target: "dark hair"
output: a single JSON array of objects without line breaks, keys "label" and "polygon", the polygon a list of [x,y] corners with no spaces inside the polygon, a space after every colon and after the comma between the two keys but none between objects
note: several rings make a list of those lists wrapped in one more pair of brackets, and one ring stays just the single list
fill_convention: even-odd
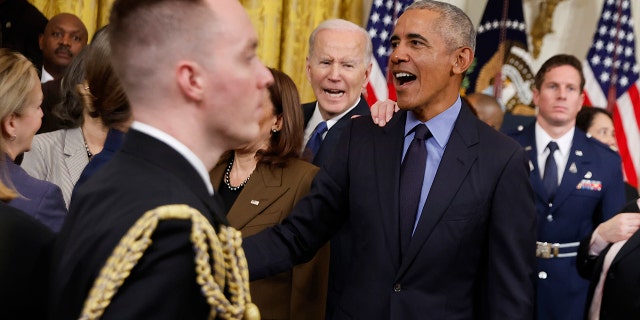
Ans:
[{"label": "dark hair", "polygon": [[132,116],[131,109],[120,81],[115,73],[110,60],[110,47],[108,39],[108,35],[104,30],[108,27],[104,27],[96,33],[90,45],[85,59],[86,69],[86,80],[91,94],[88,108],[90,116],[100,118],[105,126],[110,127],[128,122]]},{"label": "dark hair", "polygon": [[269,69],[274,79],[274,83],[268,87],[270,99],[274,106],[274,114],[282,119],[282,126],[280,131],[276,132],[271,135],[269,147],[265,150],[259,150],[257,153],[258,162],[278,166],[284,166],[289,158],[299,158],[302,147],[304,130],[304,123],[301,105],[298,91],[296,86],[292,79],[286,74],[270,67]]},{"label": "dark hair", "polygon": [[77,86],[84,83],[85,77],[85,60],[87,55],[88,47],[84,47],[79,54],[74,57],[72,61],[66,69],[61,79],[60,85],[61,95],[61,101],[52,107],[52,114],[60,120],[60,127],[63,129],[68,129],[80,127],[83,123],[84,119],[83,117],[84,107],[83,99],[77,89]]},{"label": "dark hair", "polygon": [[596,107],[587,106],[583,106],[576,116],[576,127],[585,132],[591,127],[594,119],[597,114],[603,114],[613,120],[611,113],[604,109]]},{"label": "dark hair", "polygon": [[582,65],[580,61],[576,57],[572,55],[563,54],[559,54],[550,58],[544,62],[535,76],[534,83],[536,89],[540,90],[541,86],[544,81],[544,78],[547,72],[556,67],[567,65],[572,67],[578,71],[581,80],[580,85],[580,92],[582,92],[584,88],[585,82],[585,78],[582,69]]}]

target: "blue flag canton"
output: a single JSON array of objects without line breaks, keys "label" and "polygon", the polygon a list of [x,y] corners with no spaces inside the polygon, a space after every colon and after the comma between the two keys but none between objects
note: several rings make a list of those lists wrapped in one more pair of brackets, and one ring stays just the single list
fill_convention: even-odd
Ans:
[{"label": "blue flag canton", "polygon": [[414,0],[374,0],[372,4],[371,10],[366,28],[372,40],[373,50],[373,54],[382,72],[386,75],[389,56],[391,52],[390,39],[394,29],[397,19]]},{"label": "blue flag canton", "polygon": [[615,85],[617,99],[626,92],[638,79],[640,70],[635,57],[635,40],[629,0],[607,0],[604,6],[587,60],[602,90],[606,93],[611,85]]}]

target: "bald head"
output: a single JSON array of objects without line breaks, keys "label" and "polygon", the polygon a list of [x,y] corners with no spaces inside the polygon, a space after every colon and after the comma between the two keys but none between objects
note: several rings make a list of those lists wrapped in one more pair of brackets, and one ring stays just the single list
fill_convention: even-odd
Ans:
[{"label": "bald head", "polygon": [[75,55],[76,55],[87,45],[88,37],[87,29],[83,23],[77,16],[67,13],[63,13],[52,17],[46,26],[44,32],[39,38],[39,46],[43,53],[43,65],[46,71],[52,75],[56,80],[60,77]]},{"label": "bald head", "polygon": [[489,125],[498,130],[500,129],[504,118],[504,113],[500,105],[495,97],[481,93],[472,93],[465,96],[471,105],[476,111],[479,119]]}]

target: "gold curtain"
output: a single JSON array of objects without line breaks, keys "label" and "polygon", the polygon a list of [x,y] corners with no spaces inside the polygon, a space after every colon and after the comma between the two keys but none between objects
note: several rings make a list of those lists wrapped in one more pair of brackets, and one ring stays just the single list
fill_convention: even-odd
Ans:
[{"label": "gold curtain", "polygon": [[[290,75],[300,90],[302,102],[312,102],[315,98],[306,77],[305,66],[305,60],[308,48],[307,39],[313,28],[322,21],[331,18],[342,18],[353,22],[362,26],[363,0],[239,0],[247,11],[258,33],[260,44],[258,50],[258,55],[267,66],[276,68]],[[60,0],[28,0],[48,18],[63,12],[72,13],[78,16],[86,25],[90,38],[97,29],[107,24],[111,6],[114,0],[80,0],[76,1]]]},{"label": "gold curtain", "polygon": [[43,13],[48,19],[60,13],[70,13],[74,14],[80,18],[86,26],[90,40],[96,30],[108,23],[109,11],[114,0],[79,0],[75,1],[63,0],[27,0],[31,3]]},{"label": "gold curtain", "polygon": [[314,101],[315,97],[307,80],[305,69],[305,60],[308,49],[308,37],[313,29],[322,21],[331,18],[342,18],[361,25],[363,12],[363,0],[240,0],[247,11],[258,33],[259,41],[258,55],[266,65],[280,70],[288,74],[294,81],[298,87],[303,102]]}]

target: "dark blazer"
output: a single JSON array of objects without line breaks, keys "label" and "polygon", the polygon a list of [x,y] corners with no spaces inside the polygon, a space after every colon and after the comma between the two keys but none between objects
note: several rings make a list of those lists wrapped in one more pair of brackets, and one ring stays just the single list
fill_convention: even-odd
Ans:
[{"label": "dark blazer", "polygon": [[[351,259],[351,251],[350,236],[344,226],[343,229],[334,235],[331,240],[330,261],[329,286],[329,293],[327,301],[327,313],[332,314],[336,304],[335,298],[342,292],[346,281],[343,277],[347,274],[348,265]],[[343,131],[349,126],[350,120],[354,115],[370,115],[370,108],[365,98],[361,95],[359,103],[332,126],[325,136],[318,152],[312,162],[319,167],[326,165],[335,155],[335,150],[340,140]],[[303,104],[304,122],[306,128],[316,108],[317,101]]]},{"label": "dark blazer", "polygon": [[[54,286],[50,295],[52,319],[74,319],[78,318],[89,290],[113,249],[130,227],[147,211],[166,204],[186,204],[198,210],[216,226],[222,222],[226,222],[219,202],[209,195],[204,182],[192,165],[180,154],[164,143],[136,130],[130,129],[121,150],[99,171],[79,188],[71,203],[69,215],[61,231],[54,253]],[[193,246],[189,239],[191,222],[175,220],[161,221],[153,236],[153,242],[113,299],[101,319],[207,319],[209,308],[196,281]]]},{"label": "dark blazer", "polygon": [[327,317],[333,319],[532,319],[534,288],[532,279],[535,257],[535,210],[531,187],[528,181],[528,165],[524,151],[514,142],[477,119],[464,105],[457,119],[411,243],[404,256],[400,256],[399,229],[399,181],[406,117],[406,112],[400,111],[384,128],[380,128],[367,116],[351,120],[331,162],[316,175],[309,194],[300,201],[290,216],[277,226],[245,240],[244,247],[252,278],[260,278],[286,269],[308,258],[346,222],[353,246],[351,259],[346,270],[344,290],[340,296],[334,313]]},{"label": "dark blazer", "polygon": [[[319,169],[315,166],[303,160],[291,159],[284,168],[270,168],[263,164],[259,164],[228,213],[227,218],[231,226],[241,231],[244,237],[250,236],[279,223],[288,216],[299,199],[308,193],[313,178]],[[261,317],[265,319],[324,319],[329,261],[329,252],[327,247],[318,253],[311,262],[294,267],[292,271],[282,273],[269,278],[250,282],[252,301],[260,308]],[[223,162],[211,171],[212,185],[226,188],[222,182],[227,164]]]},{"label": "dark blazer", "polygon": [[[535,123],[509,134],[523,146],[528,154],[531,169],[530,180],[535,192],[538,221],[538,241],[557,243],[576,243],[582,240],[585,236],[590,235],[598,224],[614,215],[624,204],[624,191],[620,156],[607,146],[592,138],[588,138],[585,133],[576,128],[568,161],[554,200],[550,203],[541,179],[537,161],[537,150],[535,140]],[[538,319],[578,319],[582,318],[587,296],[588,283],[575,272],[576,256],[547,259],[537,258],[537,309]],[[577,249],[577,245],[560,253],[575,253]],[[601,190],[596,186],[600,182]]]},{"label": "dark blazer", "polygon": [[[339,120],[328,130],[318,151],[312,163],[320,167],[326,163],[330,159],[334,156],[333,152],[338,144],[343,130],[348,127],[350,119],[355,115],[370,115],[370,109],[364,97],[361,95],[359,103]],[[316,108],[317,101],[306,103],[302,105],[304,116],[304,126],[306,128]]]},{"label": "dark blazer", "polygon": [[9,202],[9,206],[16,208],[32,216],[55,232],[59,231],[67,214],[67,209],[62,194],[61,189],[55,184],[35,178],[26,173],[26,171],[16,164],[12,162],[8,156],[5,156],[5,163],[9,176],[14,187],[20,195]]},{"label": "dark blazer", "polygon": [[[631,319],[640,319],[640,232],[636,232],[621,248],[614,258],[607,273],[604,287],[600,313],[600,320]],[[605,257],[611,246],[611,244],[597,256],[589,256],[589,247],[591,235],[583,239],[578,252],[577,267],[580,274],[586,279],[590,279],[589,294],[584,314],[588,314],[592,299],[601,274]],[[620,212],[640,212],[636,199],[626,205]]]},{"label": "dark blazer", "polygon": [[46,319],[47,293],[49,286],[50,257],[54,235],[51,230],[30,216],[19,210],[0,202],[0,319],[10,320],[15,319]]}]

